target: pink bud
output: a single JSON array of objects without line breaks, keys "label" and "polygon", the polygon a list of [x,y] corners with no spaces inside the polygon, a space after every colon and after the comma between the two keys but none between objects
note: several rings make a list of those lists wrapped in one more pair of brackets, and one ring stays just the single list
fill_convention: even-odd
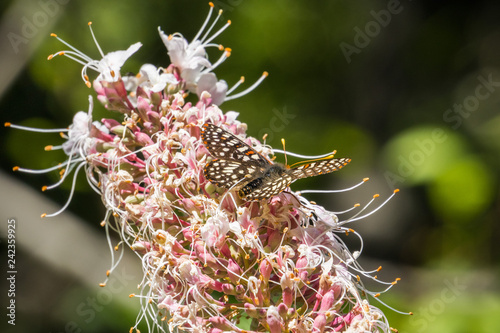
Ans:
[{"label": "pink bud", "polygon": [[228,320],[224,317],[218,316],[213,317],[209,318],[209,322],[215,327],[226,331],[231,330],[232,327],[231,326],[228,322]]},{"label": "pink bud", "polygon": [[268,281],[271,275],[272,271],[272,266],[268,259],[267,258],[263,260],[262,261],[260,264],[260,271],[265,281]]},{"label": "pink bud", "polygon": [[236,284],[240,279],[241,273],[242,273],[242,269],[239,266],[233,259],[229,260],[227,267],[228,273],[228,275],[232,283]]},{"label": "pink bud", "polygon": [[246,314],[253,318],[259,319],[259,314],[256,307],[253,304],[249,303],[245,303],[244,305]]},{"label": "pink bud", "polygon": [[288,308],[284,303],[280,303],[277,308],[280,315],[283,319],[286,319],[288,312]]},{"label": "pink bud", "polygon": [[324,314],[320,314],[315,318],[313,326],[316,329],[313,331],[317,332],[321,332],[324,330],[326,323],[326,317]]},{"label": "pink bud", "polygon": [[277,308],[273,306],[270,306],[267,312],[267,316],[266,319],[267,323],[269,326],[269,331],[272,333],[279,333],[282,331],[281,328],[282,327],[281,322],[281,318],[279,315]]},{"label": "pink bud", "polygon": [[320,312],[325,312],[331,309],[333,306],[336,300],[335,301],[334,292],[331,290],[325,294],[322,299],[321,303]]}]

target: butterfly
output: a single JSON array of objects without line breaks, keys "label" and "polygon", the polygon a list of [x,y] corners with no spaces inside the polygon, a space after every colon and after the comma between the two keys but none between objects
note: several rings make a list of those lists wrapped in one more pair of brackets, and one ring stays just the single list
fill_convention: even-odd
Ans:
[{"label": "butterfly", "polygon": [[205,178],[215,185],[229,189],[233,187],[239,188],[238,195],[244,200],[253,201],[268,199],[284,191],[293,182],[299,179],[320,175],[339,170],[350,162],[351,158],[333,158],[307,162],[296,167],[291,167],[276,163],[272,163],[253,148],[231,133],[219,127],[206,122],[202,127],[201,136],[204,144],[208,150],[215,158],[206,164],[204,171]]}]

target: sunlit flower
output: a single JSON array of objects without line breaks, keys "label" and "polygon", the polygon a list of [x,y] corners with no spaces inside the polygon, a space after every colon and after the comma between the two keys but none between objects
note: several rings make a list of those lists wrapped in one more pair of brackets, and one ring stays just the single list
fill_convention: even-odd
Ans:
[{"label": "sunlit flower", "polygon": [[165,73],[163,69],[157,69],[154,65],[150,64],[145,64],[140,68],[140,73],[143,77],[143,84],[140,86],[149,88],[153,92],[160,92],[166,87],[167,83],[177,84],[178,81],[173,74],[169,73]]},{"label": "sunlit flower", "polygon": [[[296,192],[290,189],[260,202],[246,201],[239,196],[237,186],[229,189],[217,187],[204,177],[204,168],[212,158],[201,136],[202,125],[210,123],[235,135],[270,161],[280,152],[246,135],[247,125],[237,120],[238,112],[224,112],[218,107],[223,101],[241,96],[252,90],[267,76],[266,71],[254,85],[239,93],[230,95],[245,79],[230,88],[212,72],[228,55],[229,50],[212,65],[205,50],[230,23],[210,35],[220,15],[207,27],[213,8],[212,3],[210,13],[196,37],[189,44],[180,34],[166,35],[160,29],[160,35],[168,50],[172,64],[164,69],[145,63],[135,75],[121,75],[119,71],[125,60],[140,47],[140,43],[133,44],[127,51],[110,52],[99,61],[92,60],[64,42],[72,51],[59,52],[83,64],[82,77],[90,85],[85,69],[92,68],[101,73],[93,83],[98,99],[108,110],[120,112],[120,120],[109,119],[93,122],[91,112],[94,105],[89,97],[89,113],[77,112],[70,128],[61,130],[66,141],[60,146],[69,158],[62,166],[45,170],[50,171],[65,167],[76,172],[84,166],[90,184],[101,196],[107,213],[103,223],[112,249],[133,249],[141,259],[144,276],[136,296],[141,302],[141,310],[131,332],[145,319],[151,332],[295,332],[389,332],[390,328],[382,312],[369,303],[368,295],[376,299],[398,282],[381,282],[375,277],[380,268],[366,271],[356,262],[363,249],[361,236],[350,227],[350,223],[369,216],[385,205],[393,195],[373,208],[377,194],[364,205],[357,204],[342,212],[332,212],[310,201],[302,195],[314,190]],[[351,252],[340,237],[347,233],[360,237],[361,248]],[[364,287],[362,279],[376,280],[384,289],[373,293]],[[116,246],[108,235],[111,230],[118,232],[122,240]],[[120,262],[112,250],[109,276]],[[308,159],[324,158],[328,156],[303,156],[288,152],[288,154]],[[366,179],[351,187],[337,192],[354,189],[365,183]],[[197,93],[192,98],[187,91]]]},{"label": "sunlit flower", "polygon": [[139,42],[133,44],[126,50],[115,51],[104,54],[96,39],[91,26],[91,22],[89,22],[89,27],[96,46],[102,58],[98,60],[93,59],[60,38],[55,34],[51,34],[51,36],[56,37],[61,42],[70,48],[69,50],[59,51],[49,56],[48,59],[50,60],[54,57],[63,55],[83,65],[81,73],[82,78],[88,87],[90,88],[91,84],[87,73],[87,69],[91,69],[99,73],[98,77],[95,79],[98,81],[108,81],[112,82],[118,80],[120,77],[120,70],[126,60],[136,52],[143,45]]},{"label": "sunlit flower", "polygon": [[[213,43],[213,40],[221,34],[224,30],[230,26],[231,21],[229,21],[213,34],[212,31],[222,14],[222,10],[219,11],[217,16],[211,24],[209,23],[214,9],[213,3],[210,3],[210,9],[208,15],[201,28],[190,43],[179,33],[168,35],[163,32],[159,26],[158,30],[161,38],[167,49],[172,65],[180,74],[179,79],[183,82],[185,89],[195,93],[201,98],[203,92],[208,92],[211,96],[210,102],[218,106],[227,100],[238,98],[247,94],[256,88],[267,76],[267,72],[264,72],[260,78],[251,86],[243,91],[230,96],[228,95],[234,91],[244,82],[243,76],[234,86],[229,89],[225,80],[218,80],[213,71],[227,59],[231,54],[231,49],[222,47],[222,45]],[[219,49],[222,53],[217,61],[212,64],[209,60],[206,49],[213,47]]]}]

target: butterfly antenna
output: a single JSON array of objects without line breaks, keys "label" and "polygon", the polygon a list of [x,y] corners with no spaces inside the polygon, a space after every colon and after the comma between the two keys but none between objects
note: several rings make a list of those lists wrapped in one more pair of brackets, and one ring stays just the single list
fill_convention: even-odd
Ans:
[{"label": "butterfly antenna", "polygon": [[314,162],[318,161],[325,160],[333,159],[337,151],[335,150],[329,155],[324,157],[313,159],[302,161],[297,162],[290,166],[290,167],[294,167],[296,165],[301,164]]},{"label": "butterfly antenna", "polygon": [[283,147],[283,149],[285,157],[285,165],[289,165],[287,163],[287,158],[285,146],[285,140],[283,137],[281,140]]}]

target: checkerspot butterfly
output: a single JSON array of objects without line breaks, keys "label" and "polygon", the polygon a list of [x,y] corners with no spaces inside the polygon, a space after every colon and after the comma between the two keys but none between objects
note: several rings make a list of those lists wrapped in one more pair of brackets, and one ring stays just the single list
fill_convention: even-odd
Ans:
[{"label": "checkerspot butterfly", "polygon": [[295,180],[328,173],[339,170],[350,162],[350,158],[333,158],[319,160],[302,164],[296,167],[291,167],[276,163],[273,163],[257,152],[250,146],[234,135],[223,129],[212,124],[204,123],[201,134],[202,140],[208,150],[215,158],[207,164],[204,169],[205,178],[219,187],[230,188],[234,187],[239,189],[238,193],[241,198],[248,201],[267,199],[278,194],[287,188]]}]

